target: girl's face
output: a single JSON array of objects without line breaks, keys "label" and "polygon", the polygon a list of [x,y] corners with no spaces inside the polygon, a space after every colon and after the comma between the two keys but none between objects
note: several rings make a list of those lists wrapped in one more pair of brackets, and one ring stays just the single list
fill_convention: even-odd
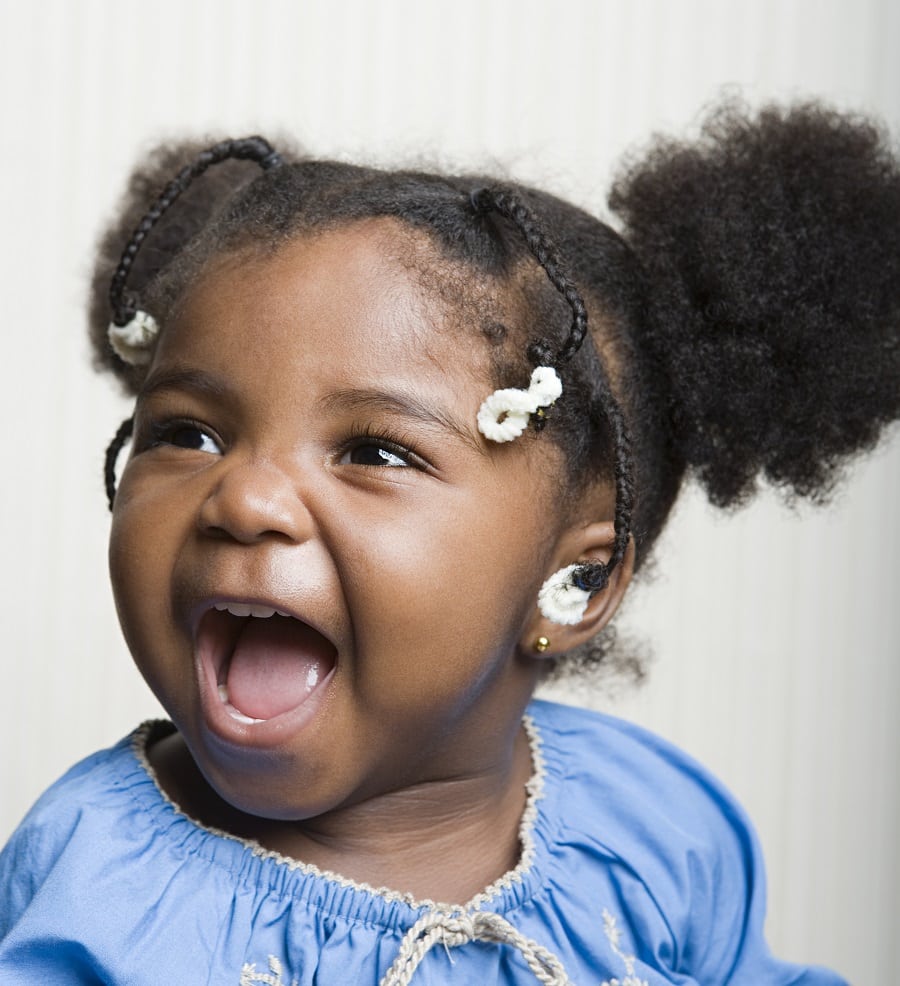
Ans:
[{"label": "girl's face", "polygon": [[134,447],[116,496],[110,555],[116,603],[127,642],[142,673],[174,721],[203,773],[222,797],[244,811],[273,818],[307,818],[425,780],[481,774],[508,751],[539,671],[519,644],[533,619],[537,588],[554,567],[553,550],[562,527],[550,499],[559,458],[551,441],[528,436],[504,446],[490,446],[474,427],[478,406],[491,390],[485,343],[454,328],[391,249],[417,235],[385,219],[296,239],[273,253],[226,257],[201,277],[163,334],[136,408]]}]

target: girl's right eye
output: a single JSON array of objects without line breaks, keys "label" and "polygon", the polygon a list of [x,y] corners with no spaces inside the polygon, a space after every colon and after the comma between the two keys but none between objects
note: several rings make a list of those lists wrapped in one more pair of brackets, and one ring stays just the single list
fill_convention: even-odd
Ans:
[{"label": "girl's right eye", "polygon": [[157,447],[165,445],[186,449],[200,451],[215,455],[222,455],[222,449],[218,441],[210,434],[208,430],[196,423],[188,421],[174,421],[151,425],[151,447]]}]

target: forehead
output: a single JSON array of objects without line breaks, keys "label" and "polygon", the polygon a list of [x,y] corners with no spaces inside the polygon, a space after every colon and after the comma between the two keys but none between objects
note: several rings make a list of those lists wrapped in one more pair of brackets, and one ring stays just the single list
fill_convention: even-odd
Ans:
[{"label": "forehead", "polygon": [[216,258],[208,264],[183,297],[160,341],[158,359],[199,352],[217,334],[220,346],[236,342],[242,362],[253,362],[254,351],[278,349],[280,361],[307,362],[316,346],[329,346],[353,364],[363,360],[371,369],[397,370],[398,360],[409,366],[437,365],[448,372],[484,378],[490,363],[487,338],[466,316],[468,306],[462,295],[462,274],[443,258],[425,235],[391,219],[377,219],[299,235],[275,247],[253,246]]}]

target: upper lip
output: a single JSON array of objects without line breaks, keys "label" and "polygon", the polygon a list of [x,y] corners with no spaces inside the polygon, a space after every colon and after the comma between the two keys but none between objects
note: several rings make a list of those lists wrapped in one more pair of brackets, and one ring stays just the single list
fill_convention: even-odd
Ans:
[{"label": "upper lip", "polygon": [[307,625],[320,634],[337,649],[335,636],[321,621],[311,617],[307,607],[301,608],[288,602],[282,597],[269,596],[257,594],[223,593],[204,594],[204,595],[194,600],[189,608],[189,622],[192,640],[196,638],[199,625],[204,614],[213,609],[246,609],[248,618],[253,615],[252,609],[262,610],[267,616],[271,610],[282,616],[294,619]]},{"label": "upper lip", "polygon": [[290,614],[273,606],[241,602],[234,602],[228,601],[215,604],[214,609],[222,611],[226,611],[235,616],[244,617],[250,616],[258,618],[268,618],[274,615],[290,616]]},{"label": "upper lip", "polygon": [[177,569],[171,588],[172,607],[178,621],[195,642],[203,614],[218,606],[235,605],[273,609],[278,613],[306,624],[340,650],[339,641],[346,644],[344,611],[333,589],[334,581],[318,559],[268,552],[264,554],[212,555],[193,559]]}]

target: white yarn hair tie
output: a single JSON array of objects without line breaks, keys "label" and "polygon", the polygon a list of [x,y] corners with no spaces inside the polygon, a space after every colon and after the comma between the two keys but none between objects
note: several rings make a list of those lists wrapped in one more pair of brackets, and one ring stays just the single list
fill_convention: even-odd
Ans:
[{"label": "white yarn hair tie", "polygon": [[519,436],[528,425],[531,416],[541,408],[550,407],[562,394],[562,384],[555,369],[549,366],[539,366],[533,371],[528,389],[510,388],[496,390],[483,401],[477,415],[478,430],[488,439],[497,442],[508,442]]},{"label": "white yarn hair tie", "polygon": [[152,355],[152,348],[159,333],[159,326],[155,318],[145,311],[137,310],[129,322],[122,326],[111,323],[108,329],[108,337],[111,347],[123,361],[131,365],[144,365],[150,362]]},{"label": "white yarn hair tie", "polygon": [[575,585],[572,575],[582,566],[574,564],[557,571],[544,582],[538,594],[538,606],[543,616],[552,622],[563,625],[576,625],[582,620],[591,597],[589,592]]}]

